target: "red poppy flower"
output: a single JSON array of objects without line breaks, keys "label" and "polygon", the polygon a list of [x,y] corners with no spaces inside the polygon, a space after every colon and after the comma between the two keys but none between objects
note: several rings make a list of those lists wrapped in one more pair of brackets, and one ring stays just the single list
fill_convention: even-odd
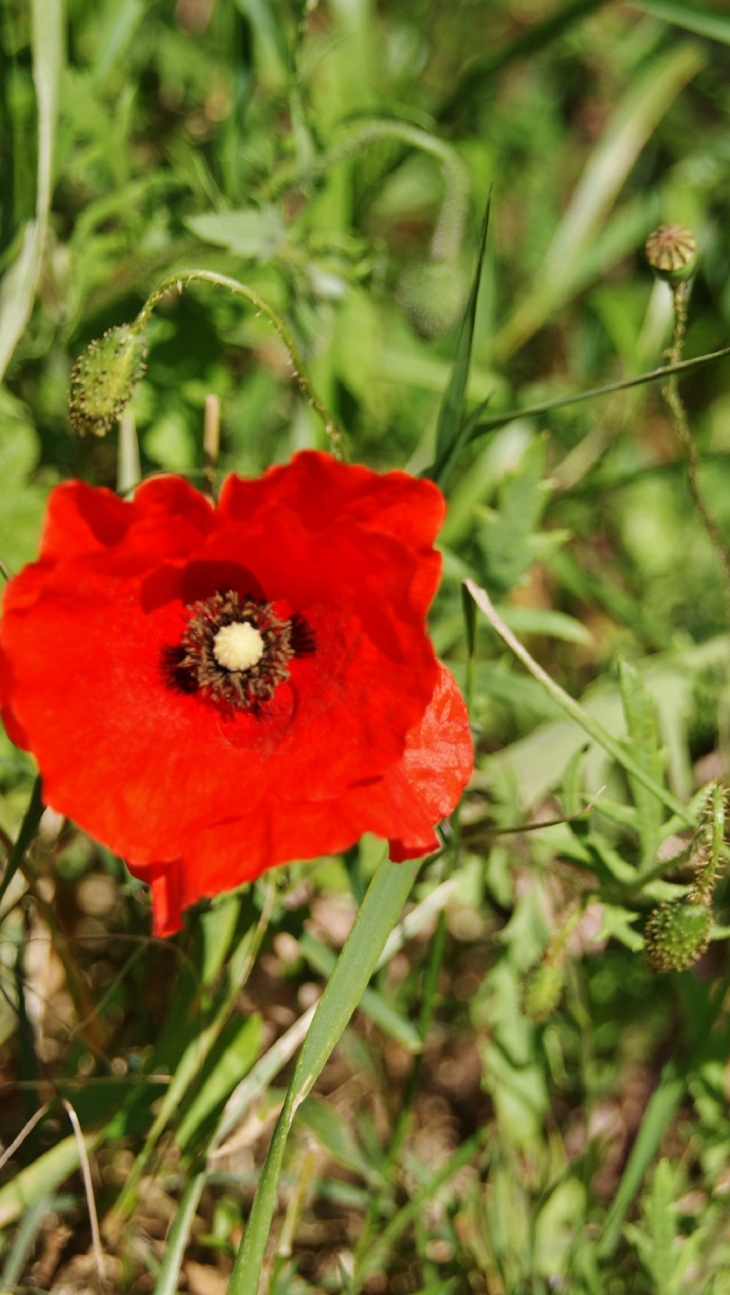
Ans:
[{"label": "red poppy flower", "polygon": [[438,847],[432,825],[454,809],[473,765],[466,710],[452,677],[436,660],[423,621],[439,578],[440,558],[431,545],[445,510],[441,494],[431,482],[340,464],[320,452],[304,452],[256,480],[226,479],[217,508],[180,477],[156,477],[139,486],[132,502],[76,481],[57,486],[51,496],[39,560],[8,583],[0,632],[0,702],[8,734],[38,760],[46,801],[126,859],[132,872],[152,884],[155,931],[164,935],[179,928],[182,908],[254,878],[271,865],[342,851],[367,831],[389,839],[394,860],[417,857]]}]

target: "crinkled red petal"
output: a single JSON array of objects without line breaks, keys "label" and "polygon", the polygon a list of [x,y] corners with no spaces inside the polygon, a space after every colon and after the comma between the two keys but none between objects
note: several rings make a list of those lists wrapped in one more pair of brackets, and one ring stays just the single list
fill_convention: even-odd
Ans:
[{"label": "crinkled red petal", "polygon": [[[436,663],[422,620],[438,581],[440,559],[430,546],[443,516],[443,498],[432,483],[343,465],[318,452],[306,452],[255,482],[228,479],[217,511],[183,479],[162,477],[145,482],[131,502],[75,482],[52,492],[40,560],[8,585],[0,634],[0,700],[8,730],[38,761],[48,802],[131,861],[130,866],[153,883],[156,931],[177,929],[182,909],[201,897],[250,879],[275,863],[342,850],[367,830],[389,838],[406,858],[435,848],[433,822],[452,809],[470,772],[471,748],[464,708],[450,676]],[[164,668],[164,650],[178,643],[190,603],[225,588],[272,600],[305,617],[316,651],[291,661],[291,674],[259,717],[241,711],[226,713],[202,697],[181,692]]]},{"label": "crinkled red petal", "polygon": [[[390,857],[395,861],[420,857],[440,847],[432,825],[454,810],[473,769],[473,748],[466,708],[451,673],[442,665],[432,700],[422,720],[408,735],[405,757],[380,778],[346,790],[335,801],[282,803],[276,795],[267,799],[256,813],[242,815],[209,827],[190,843],[183,860],[170,865],[170,884],[161,908],[153,897],[156,935],[169,934],[180,927],[182,910],[198,900],[250,881],[277,863],[340,852],[354,844],[366,830],[389,840]],[[151,872],[129,864],[147,881]],[[180,908],[170,908],[174,898]]]}]

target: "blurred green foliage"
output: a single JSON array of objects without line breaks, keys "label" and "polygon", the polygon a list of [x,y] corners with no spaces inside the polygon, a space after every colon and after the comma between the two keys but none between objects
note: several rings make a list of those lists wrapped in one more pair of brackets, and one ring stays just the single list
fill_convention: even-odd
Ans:
[{"label": "blurred green foliage", "polygon": [[[699,249],[685,354],[691,357],[726,345],[730,318],[730,16],[675,0],[570,0],[320,0],[67,0],[1,0],[0,38],[0,558],[12,570],[35,555],[47,489],[69,474],[115,488],[118,434],[80,440],[68,428],[71,366],[92,339],[133,319],[161,278],[196,267],[243,279],[288,320],[319,395],[344,429],[351,458],[378,467],[425,471],[445,446],[441,397],[452,379],[450,435],[485,401],[491,418],[658,366],[672,330],[671,293],[652,278],[639,249],[655,224],[675,220],[694,229]],[[643,956],[643,926],[652,906],[685,900],[691,832],[564,715],[482,622],[470,660],[460,590],[465,575],[484,585],[542,665],[703,823],[709,783],[730,769],[730,651],[717,560],[691,502],[683,460],[658,388],[649,384],[535,416],[521,415],[465,444],[450,465],[443,582],[432,617],[433,639],[470,695],[479,766],[449,845],[460,866],[442,892],[444,854],[426,865],[414,890],[425,933],[438,905],[447,909],[446,957],[417,1096],[408,1092],[428,957],[417,931],[376,975],[322,1088],[299,1108],[283,1175],[282,1243],[267,1270],[270,1295],[310,1291],[610,1295],[730,1292],[727,945],[730,893],[718,868],[710,948],[695,968],[654,977]],[[180,944],[147,948],[145,892],[106,851],[50,819],[4,916],[0,958],[0,1066],[8,1095],[7,1144],[53,1085],[72,1099],[102,1171],[98,1194],[116,1290],[174,1292],[182,1268],[188,1283],[227,1279],[262,1158],[259,1139],[282,1098],[270,1045],[315,999],[333,964],[332,914],[362,899],[379,847],[369,840],[343,860],[296,866],[194,915]],[[169,469],[203,479],[203,403],[214,392],[222,402],[221,470],[255,474],[302,447],[327,445],[323,425],[293,382],[286,352],[267,320],[221,290],[201,284],[163,298],[150,325],[148,369],[132,405],[144,473]],[[0,1193],[1,1287],[83,1289],[88,1227],[74,1138],[51,1117],[19,1149]],[[730,535],[730,360],[691,374],[681,385],[702,460],[701,487],[711,513]],[[29,798],[32,762],[2,739],[0,828],[14,836]],[[395,1167],[388,1152],[403,1100],[413,1117]],[[469,373],[460,326],[477,263]],[[221,1160],[215,1149],[245,1116],[243,1151]],[[71,1221],[65,1272],[53,1241],[52,1217]],[[491,187],[490,239],[480,263],[479,230]]]}]

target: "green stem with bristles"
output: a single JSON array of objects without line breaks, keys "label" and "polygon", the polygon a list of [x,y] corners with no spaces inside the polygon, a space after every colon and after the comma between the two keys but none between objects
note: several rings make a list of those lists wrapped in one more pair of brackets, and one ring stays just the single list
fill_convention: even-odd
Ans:
[{"label": "green stem with bristles", "polygon": [[342,459],[344,455],[344,442],[342,433],[333,416],[314,390],[299,348],[288,325],[273,307],[252,288],[228,276],[207,270],[191,269],[166,276],[157,286],[145,303],[132,327],[137,331],[142,331],[146,326],[157,304],[168,291],[176,288],[180,293],[193,282],[203,282],[224,288],[248,301],[258,313],[266,316],[286,348],[299,389],[322,420],[335,457]]},{"label": "green stem with bristles", "polygon": [[695,440],[689,424],[685,407],[679,388],[677,372],[681,359],[687,324],[688,281],[683,281],[673,288],[672,297],[675,322],[672,343],[666,355],[673,370],[662,388],[662,394],[670,413],[677,438],[686,456],[687,464],[687,477],[693,501],[716,556],[723,578],[726,613],[730,616],[730,549],[718,525],[707,507],[700,488],[699,480],[700,460]]}]

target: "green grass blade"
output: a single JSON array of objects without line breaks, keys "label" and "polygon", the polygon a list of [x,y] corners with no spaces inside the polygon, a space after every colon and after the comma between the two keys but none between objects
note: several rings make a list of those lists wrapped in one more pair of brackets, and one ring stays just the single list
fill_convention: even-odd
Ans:
[{"label": "green grass blade", "polygon": [[42,798],[42,788],[40,776],[34,783],[29,804],[17,838],[8,858],[4,874],[0,883],[0,903],[9,886],[37,832],[44,809]]},{"label": "green grass blade", "polygon": [[664,115],[684,87],[706,63],[706,54],[698,44],[685,43],[658,58],[626,93],[589,159],[527,297],[507,321],[496,340],[495,355],[503,363],[542,327],[552,312],[568,300],[575,280],[580,278],[576,268],[581,258],[590,251],[638,157]]},{"label": "green grass blade", "polygon": [[485,591],[469,579],[464,582],[477,605],[487,618],[493,628],[566,714],[583,728],[625,771],[662,804],[681,817],[686,824],[691,822],[688,810],[661,784],[655,781],[636,760],[631,757],[622,744],[616,739],[586,710],[544,671],[515,637],[498,614]]},{"label": "green grass blade", "polygon": [[19,1280],[36,1243],[37,1237],[48,1213],[53,1205],[53,1194],[49,1192],[24,1214],[6,1259],[0,1279],[0,1286],[3,1292],[10,1290]]},{"label": "green grass blade", "polygon": [[373,878],[358,916],[319,1003],[303,1045],[262,1173],[244,1239],[236,1260],[229,1288],[229,1295],[257,1295],[260,1274],[275,1206],[287,1138],[296,1109],[312,1088],[354,1012],[377,964],[388,937],[398,919],[419,867],[417,860],[395,865],[385,857]]},{"label": "green grass blade", "polygon": [[443,487],[455,463],[460,450],[468,439],[472,429],[470,421],[463,423],[463,416],[471,357],[476,312],[489,224],[491,199],[487,203],[482,223],[476,267],[470,295],[460,333],[452,372],[442,400],[437,423],[435,457],[434,463],[425,474]]},{"label": "green grass blade", "polygon": [[642,1183],[647,1170],[655,1157],[668,1124],[679,1104],[685,1085],[685,1077],[679,1074],[675,1063],[671,1060],[665,1067],[658,1086],[651,1097],[613,1202],[606,1219],[604,1229],[597,1248],[599,1257],[605,1260],[610,1258],[617,1245],[623,1220]]},{"label": "green grass blade", "polygon": [[[0,1188],[0,1230],[22,1217],[79,1168],[80,1161],[79,1144],[75,1135],[71,1134],[17,1173],[10,1181]],[[85,1144],[89,1154],[94,1150],[103,1135],[85,1135]]]},{"label": "green grass blade", "polygon": [[[360,1005],[362,1011],[367,1015],[384,1031],[400,1041],[410,1051],[415,1053],[421,1050],[421,1040],[418,1032],[414,1025],[399,1013],[375,990],[368,988],[363,993]],[[316,972],[324,976],[329,976],[336,965],[336,954],[305,931],[299,942],[303,955]]]},{"label": "green grass blade", "polygon": [[58,114],[60,78],[64,60],[64,0],[33,0],[31,7],[31,39],[33,62],[33,79],[38,109],[38,152],[35,220],[28,223],[19,257],[4,277],[0,294],[0,380],[31,315],[47,231],[53,179],[53,161]]},{"label": "green grass blade", "polygon": [[730,16],[709,8],[685,3],[681,0],[631,0],[635,7],[646,13],[692,32],[697,35],[710,38],[726,44],[730,44]]},{"label": "green grass blade", "polygon": [[202,1171],[189,1180],[183,1193],[173,1225],[167,1238],[164,1257],[153,1295],[175,1295],[178,1289],[178,1278],[197,1208],[207,1177],[206,1171]]}]

